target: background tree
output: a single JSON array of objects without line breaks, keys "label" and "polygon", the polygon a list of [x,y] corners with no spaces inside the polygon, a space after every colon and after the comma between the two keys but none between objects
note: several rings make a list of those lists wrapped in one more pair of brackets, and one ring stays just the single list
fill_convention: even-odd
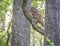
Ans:
[{"label": "background tree", "polygon": [[[60,23],[60,8],[59,10],[60,6],[60,0],[46,0],[46,24],[45,22],[46,26],[45,25],[47,32],[46,31],[46,36],[50,38],[54,43],[50,43],[51,45],[52,46],[60,46],[59,42],[60,44],[60,37],[59,39],[60,35],[60,25],[59,27]],[[49,45],[46,41],[45,44],[45,46],[48,46]],[[53,45],[54,44],[56,45]]]}]

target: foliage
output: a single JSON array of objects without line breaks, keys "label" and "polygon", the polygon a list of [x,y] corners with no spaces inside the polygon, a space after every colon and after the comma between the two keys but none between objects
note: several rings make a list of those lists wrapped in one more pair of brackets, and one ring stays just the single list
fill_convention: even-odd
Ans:
[{"label": "foliage", "polygon": [[[0,0],[0,46],[6,46],[6,43],[8,38],[7,31],[3,29],[3,24],[4,24],[5,18],[6,17],[6,14],[9,11],[12,13],[12,10],[13,8],[11,8],[13,3],[13,0]],[[10,40],[11,38],[9,39],[9,43],[8,44],[9,44],[9,46],[10,46]],[[9,33],[11,32],[8,29]],[[2,29],[3,29],[3,30]]]},{"label": "foliage", "polygon": [[0,16],[5,15],[8,10],[9,10],[8,7],[8,6],[12,4],[13,0],[4,0],[0,1]]}]

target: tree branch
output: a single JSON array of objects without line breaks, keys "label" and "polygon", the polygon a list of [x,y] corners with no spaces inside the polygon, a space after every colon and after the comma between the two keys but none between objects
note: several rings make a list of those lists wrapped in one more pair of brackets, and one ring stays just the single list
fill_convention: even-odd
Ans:
[{"label": "tree branch", "polygon": [[[45,37],[49,44],[52,43],[54,43],[51,39],[46,36],[44,32],[46,31],[40,29],[43,29],[41,28],[36,24],[35,20],[31,17],[29,12],[31,11],[28,11],[26,7],[28,0],[23,0],[22,7],[23,12],[25,17],[29,20],[32,25],[32,26],[36,31],[40,33]],[[53,46],[52,44],[51,46]]]},{"label": "tree branch", "polygon": [[32,26],[35,30],[43,35],[44,35],[44,30],[41,29],[43,28],[41,28],[37,25],[35,21],[30,15],[29,11],[27,11],[26,6],[28,0],[23,0],[22,9],[25,16],[30,22],[32,25]]}]

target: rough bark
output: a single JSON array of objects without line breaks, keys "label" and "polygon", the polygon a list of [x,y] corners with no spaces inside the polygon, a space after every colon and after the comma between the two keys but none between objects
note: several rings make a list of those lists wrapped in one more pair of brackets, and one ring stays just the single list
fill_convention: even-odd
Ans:
[{"label": "rough bark", "polygon": [[[22,1],[24,0],[14,0],[13,11],[13,15],[12,28],[12,46],[30,46],[30,24],[26,18],[25,17],[22,11]],[[29,3],[29,5],[30,5],[30,4]]]},{"label": "rough bark", "polygon": [[[59,39],[60,35],[60,12],[59,14],[60,10],[60,0],[46,0],[46,23],[45,27],[47,32],[46,31],[46,36],[50,38],[55,44],[54,46],[60,46],[60,43],[59,45],[60,41],[60,37]],[[48,42],[45,42],[45,46],[48,46],[49,45]],[[45,41],[46,41],[46,40],[45,39]]]}]

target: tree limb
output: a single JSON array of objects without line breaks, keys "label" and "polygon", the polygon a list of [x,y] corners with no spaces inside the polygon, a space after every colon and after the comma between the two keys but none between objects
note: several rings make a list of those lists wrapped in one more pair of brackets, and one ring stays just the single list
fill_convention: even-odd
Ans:
[{"label": "tree limb", "polygon": [[[42,28],[41,28],[36,24],[35,20],[30,15],[30,13],[29,13],[30,11],[27,11],[26,5],[27,5],[28,0],[23,0],[23,3],[22,3],[22,10],[23,10],[24,15],[30,22],[32,24],[32,26],[34,29],[45,37],[49,44],[51,43],[54,43],[50,38],[47,37],[44,32],[46,32],[44,30],[41,30]],[[52,44],[51,46],[53,46]],[[51,42],[49,43],[49,42]]]},{"label": "tree limb", "polygon": [[26,6],[28,0],[23,0],[22,9],[25,16],[30,22],[32,25],[32,26],[35,30],[43,35],[44,35],[44,30],[41,29],[43,28],[41,28],[37,25],[35,21],[30,15],[29,11],[27,11]]}]

